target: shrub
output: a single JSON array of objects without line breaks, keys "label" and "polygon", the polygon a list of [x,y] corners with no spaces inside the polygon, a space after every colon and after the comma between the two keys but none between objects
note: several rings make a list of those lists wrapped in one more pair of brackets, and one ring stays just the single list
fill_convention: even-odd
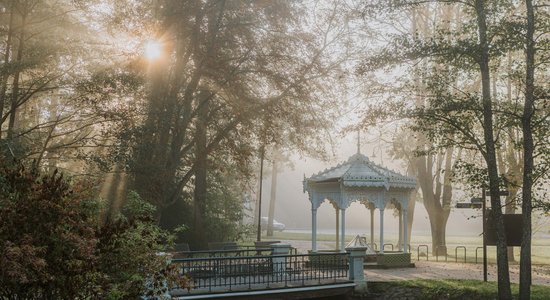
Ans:
[{"label": "shrub", "polygon": [[56,172],[49,175],[42,175],[35,169],[30,170],[18,164],[0,166],[0,299],[134,299],[144,295],[155,297],[166,292],[166,278],[177,281],[173,268],[167,265],[166,258],[157,254],[170,241],[171,235],[157,227],[153,218],[154,207],[140,199],[137,194],[131,193],[123,212],[111,222],[101,225],[98,221],[99,204],[92,196],[91,189],[82,183],[72,183]]},{"label": "shrub", "polygon": [[90,291],[89,279],[94,276],[94,269],[97,259],[95,252],[97,240],[95,236],[95,228],[81,208],[82,195],[73,193],[67,181],[59,173],[41,176],[37,170],[28,170],[19,164],[11,167],[4,166],[0,171],[0,271],[0,297],[31,298],[57,298],[74,299]]},{"label": "shrub", "polygon": [[159,254],[171,240],[171,236],[165,231],[156,226],[154,217],[155,207],[144,201],[136,193],[131,192],[121,214],[112,221],[104,225],[98,233],[99,240],[98,249],[99,263],[98,267],[101,273],[105,275],[102,290],[107,291],[105,298],[112,299],[121,299],[136,298],[142,295],[157,296],[165,292],[164,282],[167,265],[166,258]]}]

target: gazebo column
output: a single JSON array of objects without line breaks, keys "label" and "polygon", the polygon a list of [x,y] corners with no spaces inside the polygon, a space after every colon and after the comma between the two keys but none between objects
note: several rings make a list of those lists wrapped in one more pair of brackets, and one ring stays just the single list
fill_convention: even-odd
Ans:
[{"label": "gazebo column", "polygon": [[398,214],[399,222],[399,229],[398,246],[398,251],[401,251],[403,242],[403,218],[402,211],[403,210],[399,209],[399,216]]},{"label": "gazebo column", "polygon": [[384,253],[384,208],[381,208],[380,211],[380,245],[379,250],[380,248],[380,253]]},{"label": "gazebo column", "polygon": [[340,250],[341,252],[345,252],[345,209],[341,209],[341,229],[340,246]]},{"label": "gazebo column", "polygon": [[335,249],[339,249],[339,245],[340,223],[339,213],[339,209],[336,205],[335,209],[336,223],[336,238]]},{"label": "gazebo column", "polygon": [[411,249],[408,249],[408,238],[407,234],[408,228],[408,211],[409,210],[405,209],[403,211],[403,221],[404,225],[403,236],[404,252],[406,253]]},{"label": "gazebo column", "polygon": [[370,240],[371,246],[373,250],[375,249],[374,246],[374,207],[369,209],[370,211]]},{"label": "gazebo column", "polygon": [[312,252],[316,252],[317,250],[317,239],[316,241],[317,235],[317,219],[316,221],[317,213],[317,209],[312,207]]}]

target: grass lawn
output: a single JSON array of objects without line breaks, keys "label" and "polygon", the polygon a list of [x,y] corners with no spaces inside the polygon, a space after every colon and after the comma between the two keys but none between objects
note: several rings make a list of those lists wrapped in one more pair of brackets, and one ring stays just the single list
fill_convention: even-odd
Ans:
[{"label": "grass lawn", "polygon": [[[462,246],[466,247],[466,252],[467,262],[475,264],[476,248],[482,246],[482,240],[480,236],[447,236],[448,261],[455,261],[455,250],[457,246]],[[532,241],[532,260],[533,264],[544,265],[550,264],[550,239],[544,238],[539,238],[535,237]],[[411,253],[414,260],[417,260],[418,245],[429,245],[429,250],[430,260],[435,260],[432,256],[431,241],[431,237],[426,235],[413,235],[411,238]],[[307,233],[288,232],[284,231],[282,232],[274,232],[274,237],[269,237],[263,236],[263,239],[282,240],[311,240],[311,235]],[[489,263],[496,263],[496,247],[492,246],[488,246],[488,259]],[[317,234],[317,241],[335,241],[335,234]],[[397,244],[397,235],[389,233],[385,237],[385,242]],[[456,250],[458,261],[462,262],[464,258],[464,250],[460,248]],[[516,247],[515,255],[516,261],[519,261],[519,247]],[[350,235],[346,235],[346,241],[350,241],[355,237]],[[479,257],[478,262],[481,262],[482,251],[480,249],[478,252]],[[420,253],[425,253],[425,248],[420,248]],[[425,259],[425,255],[421,255],[420,259]],[[439,260],[445,260],[445,257],[440,257]],[[375,243],[378,237],[375,236]]]},{"label": "grass lawn", "polygon": [[[373,294],[391,298],[410,297],[417,299],[497,299],[497,284],[494,282],[486,282],[474,280],[409,280],[411,281],[388,282],[375,282],[369,283],[369,291]],[[533,285],[531,289],[531,299],[550,299],[550,286]],[[512,292],[515,298],[518,296],[519,288],[518,284],[512,284]]]}]

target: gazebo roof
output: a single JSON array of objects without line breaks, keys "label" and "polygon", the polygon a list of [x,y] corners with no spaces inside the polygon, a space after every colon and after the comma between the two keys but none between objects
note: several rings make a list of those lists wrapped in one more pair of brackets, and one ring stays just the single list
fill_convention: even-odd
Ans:
[{"label": "gazebo roof", "polygon": [[368,157],[358,152],[352,156],[346,161],[335,166],[313,175],[303,183],[317,183],[340,182],[343,186],[350,187],[383,187],[388,190],[391,188],[405,188],[414,189],[416,186],[416,180],[411,177],[405,176],[378,165],[368,159]]}]

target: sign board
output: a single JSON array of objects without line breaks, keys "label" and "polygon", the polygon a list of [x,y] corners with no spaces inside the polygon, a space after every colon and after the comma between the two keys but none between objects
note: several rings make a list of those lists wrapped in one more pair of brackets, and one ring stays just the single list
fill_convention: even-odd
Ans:
[{"label": "sign board", "polygon": [[[504,225],[506,234],[507,244],[509,246],[521,246],[522,237],[523,231],[523,220],[521,214],[503,214]],[[493,215],[490,210],[487,210],[486,219],[486,232],[485,236],[487,245],[496,246],[497,241],[496,228],[494,222]]]},{"label": "sign board", "polygon": [[471,209],[478,208],[482,208],[482,203],[472,203],[464,202],[462,203],[456,203],[456,208],[473,208]]},{"label": "sign board", "polygon": [[480,198],[474,197],[476,198],[471,198],[470,201],[472,203],[482,203],[483,199],[481,198]]}]

